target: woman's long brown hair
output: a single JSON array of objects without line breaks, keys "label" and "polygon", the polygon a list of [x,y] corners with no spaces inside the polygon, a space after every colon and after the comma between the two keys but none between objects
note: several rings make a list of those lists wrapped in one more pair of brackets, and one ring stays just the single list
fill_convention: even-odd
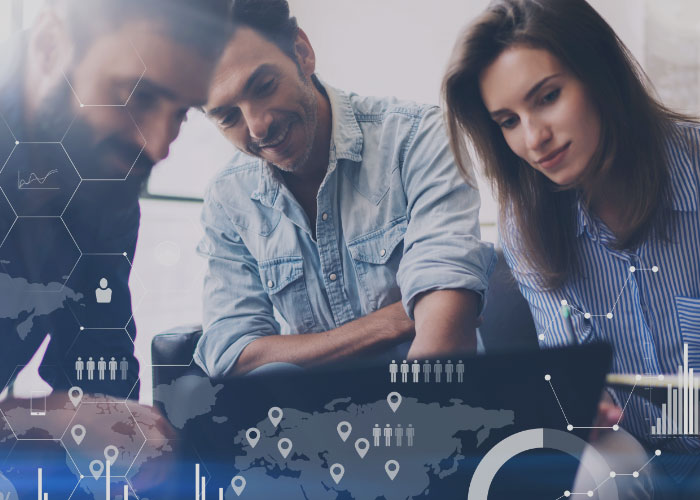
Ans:
[{"label": "woman's long brown hair", "polygon": [[[498,198],[502,223],[506,212],[515,218],[509,223],[518,229],[520,246],[527,260],[539,274],[545,287],[551,289],[558,288],[577,267],[575,246],[577,221],[576,201],[580,192],[585,203],[590,203],[592,194],[600,191],[602,183],[613,183],[619,193],[621,215],[626,224],[623,233],[617,235],[617,248],[633,249],[653,232],[664,238],[668,237],[667,224],[670,201],[670,176],[665,143],[675,121],[693,120],[668,109],[654,97],[647,77],[629,51],[602,17],[584,0],[497,0],[468,27],[457,42],[442,88],[446,108],[449,139],[458,166],[466,182],[473,182],[467,139],[471,142],[477,157]],[[505,49],[517,45],[548,50],[582,82],[601,120],[601,133],[598,147],[584,173],[574,186],[558,186],[513,153],[507,144],[499,127],[491,118],[482,100],[478,77]]]}]

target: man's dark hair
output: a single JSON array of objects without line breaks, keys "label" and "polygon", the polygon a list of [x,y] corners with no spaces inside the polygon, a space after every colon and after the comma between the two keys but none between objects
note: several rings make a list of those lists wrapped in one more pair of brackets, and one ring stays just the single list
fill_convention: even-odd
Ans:
[{"label": "man's dark hair", "polygon": [[218,57],[231,33],[231,26],[229,22],[232,0],[52,0],[64,8],[71,33],[79,52],[88,46],[91,40],[132,20],[143,20],[155,22],[160,30],[179,44],[194,48],[203,55],[209,57]]},{"label": "man's dark hair", "polygon": [[296,61],[295,46],[298,30],[296,18],[291,16],[287,0],[234,0],[231,17],[234,33],[237,28],[245,26],[253,29],[279,47],[289,57]]}]

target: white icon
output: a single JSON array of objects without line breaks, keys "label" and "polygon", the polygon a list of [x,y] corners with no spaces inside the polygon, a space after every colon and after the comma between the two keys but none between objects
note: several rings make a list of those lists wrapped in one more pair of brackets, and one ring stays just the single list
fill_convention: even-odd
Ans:
[{"label": "white icon", "polygon": [[247,440],[252,448],[255,448],[260,438],[260,433],[258,429],[256,428],[251,428],[247,430],[246,435]]},{"label": "white icon", "polygon": [[86,367],[88,374],[88,380],[93,380],[94,378],[95,363],[92,357],[89,357],[88,361],[86,363]]},{"label": "white icon", "polygon": [[403,360],[400,369],[401,375],[401,379],[402,383],[404,383],[408,382],[408,379],[409,367],[406,360]]},{"label": "white icon", "polygon": [[407,429],[406,430],[407,443],[409,447],[413,446],[413,441],[415,434],[415,428],[411,425],[413,424],[409,424]]},{"label": "white icon", "polygon": [[379,428],[379,424],[375,424],[373,430],[372,428],[372,433],[374,444],[375,448],[376,447],[380,446],[380,440],[382,432],[383,431]]},{"label": "white icon", "polygon": [[292,441],[287,438],[283,438],[278,441],[278,449],[285,460],[291,451],[292,447]]},{"label": "white icon", "polygon": [[330,468],[330,473],[337,486],[343,477],[345,472],[344,468],[341,464],[335,463],[337,464],[333,464]]},{"label": "white icon", "polygon": [[[44,184],[51,175],[58,173],[58,169],[53,169],[47,173],[44,177],[39,177],[35,172],[31,172],[29,176],[26,180],[20,177],[20,171],[17,172],[18,182],[18,190],[57,190],[61,188],[55,187],[43,187]],[[31,185],[36,182],[40,187],[25,187]]]},{"label": "white icon", "polygon": [[95,480],[98,480],[101,476],[104,469],[104,463],[98,460],[94,460],[89,464],[89,468],[91,473]]},{"label": "white icon", "polygon": [[30,415],[35,416],[46,416],[46,397],[42,391],[31,391],[30,408]]},{"label": "white icon", "polygon": [[110,372],[110,380],[116,380],[117,363],[115,359],[115,357],[111,357],[111,358],[108,364],[108,368]]},{"label": "white icon", "polygon": [[418,383],[421,369],[420,365],[419,365],[417,360],[414,360],[412,365],[411,366],[411,370],[413,381],[414,383]]},{"label": "white icon", "polygon": [[402,401],[402,396],[397,392],[390,392],[387,397],[387,401],[393,412],[395,413],[398,409]]},{"label": "white icon", "polygon": [[348,438],[352,430],[352,427],[350,423],[346,421],[341,421],[337,426],[337,431],[339,435],[343,442],[347,441]]},{"label": "white icon", "polygon": [[393,429],[390,426],[390,424],[386,424],[383,433],[385,440],[385,446],[388,446],[387,447],[391,445],[391,441],[392,433]]},{"label": "white icon", "polygon": [[112,295],[112,289],[108,287],[108,281],[106,278],[102,278],[99,284],[99,288],[95,290],[96,298],[97,303],[102,303],[106,304],[111,303]]},{"label": "white icon", "polygon": [[390,375],[390,379],[391,383],[396,383],[397,381],[398,366],[395,360],[392,360],[392,361],[389,368]]},{"label": "white icon", "polygon": [[277,407],[272,407],[268,412],[269,421],[270,420],[274,427],[277,427],[283,416],[283,412],[281,408]]},{"label": "white icon", "polygon": [[86,429],[82,424],[78,424],[73,426],[71,430],[71,434],[74,440],[79,447],[85,437],[86,433]]},{"label": "white icon", "polygon": [[244,490],[246,486],[246,481],[244,477],[238,475],[233,477],[231,481],[231,486],[238,497]]},{"label": "white icon", "polygon": [[458,381],[459,383],[463,383],[463,380],[465,368],[463,362],[459,360],[456,366],[456,370]]},{"label": "white icon", "polygon": [[452,360],[448,360],[444,368],[445,368],[446,380],[449,383],[453,382],[452,381],[452,375],[454,371],[454,366],[451,361]]},{"label": "white icon", "polygon": [[107,365],[104,359],[104,357],[100,357],[100,359],[97,364],[99,380],[104,380],[105,376],[105,372],[107,368]]},{"label": "white icon", "polygon": [[83,362],[81,357],[79,356],[76,361],[75,365],[76,375],[76,379],[78,380],[82,380],[83,378],[83,371],[85,367],[85,363]]},{"label": "white icon", "polygon": [[385,466],[385,470],[390,479],[393,481],[397,475],[399,471],[399,463],[395,460],[390,460],[386,462]]},{"label": "white icon", "polygon": [[73,405],[77,408],[81,401],[83,396],[83,392],[81,388],[76,386],[73,386],[68,392],[69,398]]},{"label": "white icon", "polygon": [[109,445],[105,448],[104,452],[104,456],[108,462],[109,460],[110,466],[113,466],[117,459],[119,454],[119,451],[117,447],[113,445]]},{"label": "white icon", "polygon": [[355,444],[355,448],[360,458],[364,458],[366,455],[368,451],[369,447],[369,442],[366,438],[361,438],[356,440]]}]

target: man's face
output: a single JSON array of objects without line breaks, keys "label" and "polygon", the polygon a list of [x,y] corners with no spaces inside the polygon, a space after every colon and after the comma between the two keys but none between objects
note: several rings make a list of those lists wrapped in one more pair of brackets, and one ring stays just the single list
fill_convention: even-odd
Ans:
[{"label": "man's face", "polygon": [[317,100],[314,86],[311,80],[313,65],[301,65],[287,55],[277,46],[251,28],[240,28],[229,42],[214,75],[206,107],[208,116],[214,120],[225,137],[239,149],[251,155],[261,158],[285,171],[296,173],[302,172],[312,151],[318,127]]},{"label": "man's face", "polygon": [[127,22],[114,30],[92,40],[87,48],[78,54],[64,72],[70,87],[61,81],[39,107],[37,123],[39,127],[51,128],[68,117],[76,116],[62,142],[83,178],[110,179],[124,179],[130,171],[130,178],[146,178],[153,165],[167,156],[170,145],[177,135],[188,108],[205,104],[209,81],[215,67],[214,58],[206,58],[193,49],[176,43],[153,22],[139,20]]}]

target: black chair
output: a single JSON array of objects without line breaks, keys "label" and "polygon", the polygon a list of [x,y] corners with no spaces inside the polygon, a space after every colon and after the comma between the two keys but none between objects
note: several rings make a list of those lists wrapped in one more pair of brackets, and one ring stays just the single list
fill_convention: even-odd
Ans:
[{"label": "black chair", "polygon": [[[485,349],[489,352],[508,350],[538,349],[535,327],[528,306],[520,292],[499,250],[497,265],[491,277],[487,298],[487,306],[484,312],[480,330]],[[158,389],[161,384],[169,384],[176,379],[190,374],[197,377],[187,377],[188,383],[184,386],[182,397],[183,401],[187,401],[187,396],[184,392],[195,391],[200,381],[206,383],[206,375],[193,361],[193,354],[198,340],[202,334],[202,327],[197,325],[174,328],[155,336],[151,345],[154,404],[159,405]]]}]

